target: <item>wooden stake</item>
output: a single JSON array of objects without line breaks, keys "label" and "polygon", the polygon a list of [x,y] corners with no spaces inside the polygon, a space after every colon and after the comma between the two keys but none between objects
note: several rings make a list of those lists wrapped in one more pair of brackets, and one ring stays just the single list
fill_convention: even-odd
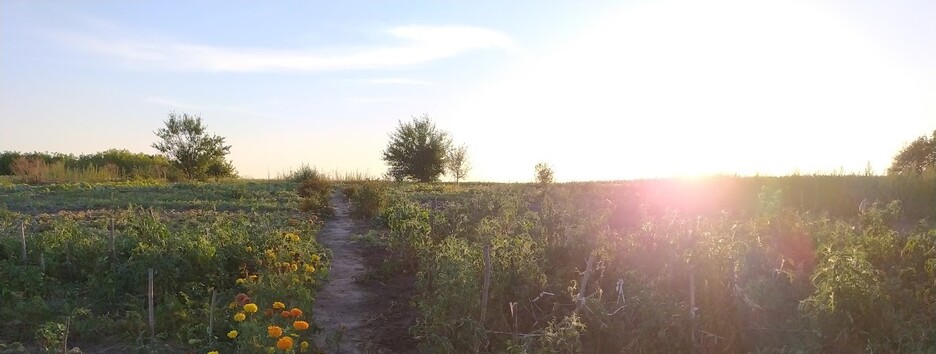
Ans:
[{"label": "wooden stake", "polygon": [[42,273],[45,273],[45,268],[44,253],[40,253],[40,268]]},{"label": "wooden stake", "polygon": [[21,221],[21,255],[22,261],[24,266],[27,265],[27,249],[26,242],[25,225],[25,221]]},{"label": "wooden stake", "polygon": [[[491,267],[490,244],[488,243],[484,245],[483,252],[483,275],[482,294],[481,305],[480,324],[484,330],[485,324],[484,326],[489,297],[489,292],[491,276]],[[479,342],[475,348],[475,353],[479,353],[482,347],[486,346],[486,338],[483,342]]]},{"label": "wooden stake", "polygon": [[486,314],[487,306],[489,298],[489,291],[491,275],[491,267],[490,248],[490,244],[485,244],[483,251],[483,261],[484,267],[483,272],[483,281],[481,305],[481,310],[480,321],[483,327]]},{"label": "wooden stake", "polygon": [[110,218],[110,226],[109,230],[110,242],[112,257],[113,260],[116,264],[117,258],[117,256],[115,244],[115,230],[114,220]]},{"label": "wooden stake", "polygon": [[580,290],[576,300],[577,304],[576,305],[575,313],[578,313],[584,305],[585,299],[585,294],[588,282],[593,268],[593,264],[595,256],[595,252],[592,252],[587,260],[585,273],[583,275],[582,281],[580,285]]},{"label": "wooden stake", "polygon": [[209,314],[208,339],[208,342],[211,343],[213,342],[213,336],[212,338],[213,330],[213,325],[214,319],[213,315],[217,300],[217,291],[213,290],[212,289],[211,305],[210,303]]},{"label": "wooden stake", "polygon": [[689,314],[691,329],[692,350],[693,354],[697,352],[696,341],[696,334],[697,330],[696,325],[696,318],[695,295],[695,290],[694,271],[690,268],[689,279],[689,287],[690,303]]},{"label": "wooden stake", "polygon": [[148,273],[148,306],[149,324],[151,335],[151,340],[155,341],[155,325],[154,302],[154,273],[152,268],[149,268]]}]

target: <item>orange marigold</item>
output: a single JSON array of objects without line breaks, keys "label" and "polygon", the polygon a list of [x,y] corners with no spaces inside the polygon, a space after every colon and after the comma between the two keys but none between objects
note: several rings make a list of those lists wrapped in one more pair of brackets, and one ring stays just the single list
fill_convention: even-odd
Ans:
[{"label": "orange marigold", "polygon": [[294,321],[293,326],[296,330],[301,330],[299,331],[306,330],[309,328],[309,323],[305,321]]},{"label": "orange marigold", "polygon": [[292,308],[290,311],[291,315],[294,317],[298,317],[302,315],[304,313],[298,308]]},{"label": "orange marigold", "polygon": [[292,348],[294,343],[292,338],[288,336],[284,336],[278,340],[276,344],[277,348],[281,349],[282,350],[288,350]]},{"label": "orange marigold", "polygon": [[284,318],[288,318],[292,316],[291,315],[290,311],[287,311],[285,310],[281,312],[281,316]]},{"label": "orange marigold", "polygon": [[282,336],[283,332],[282,328],[278,327],[280,326],[270,325],[272,326],[268,326],[267,331],[269,337],[276,338]]}]

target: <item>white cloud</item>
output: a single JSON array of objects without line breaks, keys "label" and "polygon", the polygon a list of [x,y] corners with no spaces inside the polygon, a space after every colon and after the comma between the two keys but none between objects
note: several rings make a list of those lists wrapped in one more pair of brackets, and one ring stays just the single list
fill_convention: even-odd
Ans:
[{"label": "white cloud", "polygon": [[375,84],[401,85],[420,85],[422,86],[427,85],[431,85],[434,83],[427,81],[414,79],[404,78],[374,78],[365,80],[366,83]]},{"label": "white cloud", "polygon": [[[366,47],[322,48],[313,50],[225,47],[155,40],[145,40],[121,38],[110,38],[85,34],[59,33],[54,36],[64,42],[95,52],[150,66],[155,65],[170,69],[181,70],[221,72],[240,72],[331,71],[384,69],[415,65],[458,55],[471,50],[495,48],[510,48],[512,44],[510,38],[498,32],[482,28],[462,26],[401,26],[389,29],[388,34],[395,39],[393,44]],[[405,83],[398,80],[389,83]],[[406,83],[419,83],[415,80]]]}]

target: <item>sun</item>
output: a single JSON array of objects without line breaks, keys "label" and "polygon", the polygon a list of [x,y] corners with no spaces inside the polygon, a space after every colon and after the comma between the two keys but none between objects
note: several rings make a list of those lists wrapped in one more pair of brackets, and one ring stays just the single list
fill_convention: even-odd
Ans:
[{"label": "sun", "polygon": [[[817,2],[687,1],[631,3],[611,13],[571,41],[557,45],[549,55],[531,60],[517,71],[470,96],[458,112],[465,122],[455,129],[470,139],[507,142],[520,147],[505,155],[503,145],[475,152],[476,161],[493,160],[494,171],[485,171],[485,165],[476,164],[476,174],[497,173],[524,177],[535,162],[546,159],[554,165],[559,180],[592,180],[674,176],[697,177],[718,174],[788,174],[793,172],[827,170],[842,166],[864,167],[869,160],[887,162],[891,149],[874,144],[882,134],[893,134],[892,128],[855,125],[855,121],[873,121],[908,113],[915,87],[877,44]],[[829,146],[830,136],[838,143]]]}]

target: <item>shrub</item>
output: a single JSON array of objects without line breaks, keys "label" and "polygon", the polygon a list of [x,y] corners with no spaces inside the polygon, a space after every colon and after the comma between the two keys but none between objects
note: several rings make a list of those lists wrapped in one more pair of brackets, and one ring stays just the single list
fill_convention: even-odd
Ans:
[{"label": "shrub", "polygon": [[381,213],[387,201],[387,194],[385,188],[380,182],[374,181],[368,181],[358,186],[344,189],[350,201],[351,213],[353,217],[368,220],[373,218]]},{"label": "shrub", "polygon": [[318,195],[328,196],[331,191],[331,183],[321,174],[312,169],[312,173],[302,180],[297,190],[298,195],[302,198],[306,198]]}]

